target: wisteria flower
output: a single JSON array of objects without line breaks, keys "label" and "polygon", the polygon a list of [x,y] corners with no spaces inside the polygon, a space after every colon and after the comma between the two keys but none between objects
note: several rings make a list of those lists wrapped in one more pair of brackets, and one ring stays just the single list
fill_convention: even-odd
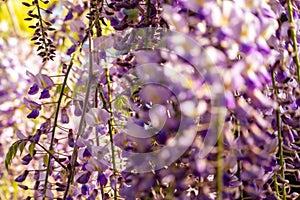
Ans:
[{"label": "wisteria flower", "polygon": [[29,175],[29,171],[27,170],[26,170],[22,173],[24,174],[19,175],[15,180],[17,182],[21,182],[25,181],[25,178],[26,180],[28,173]]},{"label": "wisteria flower", "polygon": [[[127,1],[113,0],[105,2],[62,1],[42,9],[34,2],[22,2],[30,9],[28,22],[41,18],[38,23],[31,26],[35,31],[32,40],[40,55],[53,54],[55,47],[57,56],[62,54],[55,64],[57,74],[45,63],[37,74],[18,72],[15,62],[19,57],[19,39],[6,39],[6,35],[0,38],[0,90],[0,164],[4,162],[3,155],[6,140],[13,138],[3,128],[15,129],[16,142],[10,147],[4,164],[9,164],[12,158],[20,152],[20,163],[24,169],[15,180],[20,188],[29,192],[27,199],[39,198],[58,199],[142,199],[298,199],[297,191],[300,179],[299,136],[300,77],[298,78],[299,65],[297,52],[300,41],[298,33],[300,25],[299,3],[295,1],[277,1],[247,0],[217,1],[213,0]],[[11,105],[24,97],[24,89],[30,97],[24,98],[24,105],[31,111],[26,118],[38,118],[43,105],[43,117],[39,120],[29,120],[29,126],[22,124],[23,113],[15,115],[13,111],[23,107]],[[80,122],[83,135],[77,132],[76,117],[85,116]],[[30,77],[30,85],[13,83],[22,81],[24,74]],[[87,81],[91,84],[89,97],[83,90]],[[28,57],[16,64],[23,67],[32,58]],[[162,150],[162,155],[152,157],[147,155]],[[140,173],[135,171],[142,167],[148,168],[148,172]],[[119,94],[125,94],[131,97],[118,99]],[[223,109],[229,112],[224,112],[224,119],[218,115]],[[183,154],[177,152],[188,144]],[[220,103],[223,107],[215,107],[215,103]],[[57,31],[50,31],[52,24]],[[203,157],[203,151],[211,147]],[[165,39],[167,31],[172,33]],[[12,41],[15,45],[6,47]],[[38,100],[49,99],[46,103]],[[0,168],[0,180],[3,173]]]},{"label": "wisteria flower", "polygon": [[42,91],[39,99],[41,99],[50,98],[50,94],[49,91],[54,85],[54,83],[52,79],[48,76],[44,74],[39,73],[35,75],[34,75],[28,71],[26,71],[26,73],[34,82],[33,86],[30,89],[28,93],[29,95],[33,95],[37,93],[38,91],[38,89],[42,89]]},{"label": "wisteria flower", "polygon": [[41,109],[41,105],[33,101],[29,100],[26,98],[24,98],[24,103],[27,108],[31,110],[31,113],[27,115],[27,118],[34,118],[34,119],[38,117],[39,113],[39,112]]},{"label": "wisteria flower", "polygon": [[97,108],[92,108],[86,113],[85,118],[86,123],[90,126],[95,127],[101,124],[106,124],[110,116],[108,112],[103,109]]}]

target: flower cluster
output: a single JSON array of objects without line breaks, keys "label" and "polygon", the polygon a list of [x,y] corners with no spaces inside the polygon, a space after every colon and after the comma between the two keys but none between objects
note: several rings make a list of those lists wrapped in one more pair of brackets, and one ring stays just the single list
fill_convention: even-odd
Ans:
[{"label": "flower cluster", "polygon": [[[121,1],[117,0],[84,2],[77,0],[53,4],[49,9],[52,13],[49,20],[57,30],[54,34],[43,28],[48,22],[39,22],[39,30],[56,45],[57,52],[61,57],[56,71],[47,65],[41,67],[48,69],[33,73],[27,71],[26,94],[18,93],[10,99],[22,99],[26,109],[32,111],[26,116],[37,123],[33,131],[14,124],[16,122],[5,119],[0,122],[0,131],[3,126],[15,128],[18,139],[8,150],[5,163],[8,168],[17,152],[28,151],[21,159],[23,165],[28,166],[15,180],[21,189],[29,191],[27,198],[69,199],[137,199],[298,199],[297,186],[300,180],[299,138],[300,126],[300,83],[299,38],[300,22],[298,10],[300,6],[297,2],[289,1],[236,0],[232,1],[203,0],[149,1]],[[18,91],[18,87],[7,78],[1,79],[0,94],[1,104],[6,105],[7,90]],[[14,108],[6,110],[0,110],[6,118],[14,118]],[[0,69],[13,68],[10,60],[0,62]],[[30,7],[40,5],[35,0],[32,5],[26,4]],[[0,40],[0,49],[4,42]]]}]

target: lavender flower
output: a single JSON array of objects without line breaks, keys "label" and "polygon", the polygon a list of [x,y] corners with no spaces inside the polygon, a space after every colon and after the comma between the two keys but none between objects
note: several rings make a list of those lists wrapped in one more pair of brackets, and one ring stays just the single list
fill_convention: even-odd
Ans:
[{"label": "lavender flower", "polygon": [[68,124],[70,120],[69,121],[69,117],[67,113],[67,109],[65,108],[63,108],[61,112],[61,120],[63,124]]},{"label": "lavender flower", "polygon": [[22,173],[24,174],[19,175],[15,180],[17,182],[21,182],[25,181],[25,178],[26,180],[28,173],[29,175],[29,171],[27,170],[26,170]]},{"label": "lavender flower", "polygon": [[30,87],[30,90],[28,92],[29,95],[33,95],[37,93],[39,89],[38,85],[35,83],[35,85],[34,83],[32,87]]},{"label": "lavender flower", "polygon": [[44,89],[41,93],[40,97],[39,98],[39,99],[43,99],[50,98],[50,94],[48,89]]},{"label": "lavender flower", "polygon": [[[17,183],[31,178],[35,179],[33,199],[43,195],[51,199],[96,199],[101,192],[101,198],[152,199],[296,199],[299,195],[295,186],[299,184],[299,116],[300,96],[299,83],[296,79],[298,73],[297,52],[300,40],[298,33],[299,16],[298,11],[300,4],[292,1],[198,1],[194,0],[164,1],[133,1],[123,2],[112,0],[103,4],[67,3],[59,9],[64,11],[64,15],[60,16],[57,5],[50,6],[45,15],[50,22],[42,19],[35,27],[33,42],[37,44],[44,42],[39,40],[41,35],[46,36],[45,47],[39,46],[47,52],[47,45],[57,45],[57,53],[63,55],[57,60],[63,67],[63,75],[51,73],[55,70],[45,64],[36,75],[27,71],[30,80],[21,87],[11,81],[9,69],[16,71],[14,65],[17,55],[12,40],[0,39],[0,71],[3,75],[0,86],[0,136],[1,142],[14,136],[3,131],[8,127],[13,127],[19,140],[27,140],[40,144],[39,148],[28,154],[22,157],[22,164],[35,168],[34,177],[28,176],[28,170],[16,178]],[[29,120],[29,126],[20,120],[22,114],[14,115],[20,106],[11,104],[24,96],[22,91],[28,91],[31,99],[24,97],[24,104],[30,111],[26,118],[34,119],[41,115],[46,121]],[[39,18],[37,4],[22,3],[32,9],[28,14],[30,18]],[[11,160],[12,155],[22,148],[24,143],[19,142],[8,151],[6,162]],[[86,79],[91,80],[90,96],[83,100]],[[90,55],[93,59],[91,63],[94,71],[88,74],[84,63]],[[84,131],[85,123],[78,128],[77,117],[83,116],[88,128]],[[214,115],[221,110],[227,113],[222,120]],[[93,40],[92,52],[85,41],[90,36]],[[52,22],[57,29],[53,34],[48,31]],[[146,173],[135,173],[137,169],[147,168]],[[183,153],[176,157],[183,145],[187,146]],[[17,65],[22,66],[31,59],[24,59]],[[164,39],[165,32],[177,33]],[[19,184],[20,188],[27,190],[32,187]],[[62,35],[68,35],[68,41],[60,40]],[[68,111],[70,103],[74,108],[74,113]],[[150,157],[150,155],[161,151],[162,155]],[[49,183],[53,178],[56,182],[55,187]],[[39,127],[34,135],[31,127]],[[64,56],[73,54],[68,66],[69,59]],[[85,20],[87,9],[89,24]],[[25,142],[24,152],[29,148]],[[41,90],[40,97],[34,96]],[[35,163],[40,163],[41,171]],[[49,148],[47,152],[40,147]],[[51,43],[48,37],[56,42]],[[46,15],[53,11],[54,15]]]},{"label": "lavender flower", "polygon": [[97,178],[97,182],[100,186],[104,186],[108,183],[108,179],[106,178],[104,174],[99,172]]},{"label": "lavender flower", "polygon": [[81,184],[85,184],[89,181],[91,174],[91,172],[87,172],[83,174],[79,177],[78,178],[76,181]]},{"label": "lavender flower", "polygon": [[109,114],[105,110],[97,108],[91,108],[89,112],[86,114],[85,118],[86,122],[89,126],[93,126],[94,127],[100,124],[105,123],[107,122],[109,118]]}]

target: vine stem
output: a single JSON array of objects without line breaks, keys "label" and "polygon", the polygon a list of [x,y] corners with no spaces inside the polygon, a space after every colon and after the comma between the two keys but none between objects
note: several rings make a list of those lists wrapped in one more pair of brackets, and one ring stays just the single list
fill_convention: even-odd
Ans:
[{"label": "vine stem", "polygon": [[[234,120],[235,130],[236,135],[237,139],[239,137],[241,137],[240,123],[237,117],[236,116]],[[237,161],[238,165],[237,165],[238,167],[237,172],[239,181],[243,182],[242,181],[241,177],[242,167],[242,161],[240,160]],[[242,183],[240,187],[239,185],[240,199],[243,200],[244,198],[243,187]]]},{"label": "vine stem", "polygon": [[279,197],[280,195],[278,184],[277,177],[277,173],[275,172],[273,176],[274,183],[276,195]]},{"label": "vine stem", "polygon": [[222,109],[220,108],[221,109],[217,111],[218,113],[216,123],[216,133],[218,138],[217,143],[218,152],[217,153],[217,162],[216,181],[216,186],[217,200],[222,200],[223,184],[223,157],[224,151],[223,138],[221,124],[225,122],[222,121],[222,113],[221,115]]},{"label": "vine stem", "polygon": [[146,2],[147,6],[146,15],[147,20],[151,19],[150,18],[150,0],[147,0]]},{"label": "vine stem", "polygon": [[[27,138],[28,139],[23,139],[16,142],[30,142],[34,143],[40,147],[41,148],[47,153],[60,165],[65,169],[67,169],[67,168],[62,162],[61,163],[57,157],[55,157],[53,153],[46,149],[46,147],[45,147],[41,144],[37,142],[34,142]],[[46,171],[46,169],[42,170],[38,170],[41,171]],[[34,170],[27,170],[30,171],[36,171]]]},{"label": "vine stem", "polygon": [[[115,123],[114,120],[112,104],[112,95],[111,84],[109,71],[108,67],[105,68],[106,72],[106,75],[108,91],[108,99],[109,109],[110,117],[108,125],[109,125],[109,133],[111,146],[112,156],[112,160],[114,176],[115,176],[117,172],[116,168],[115,155],[115,151],[113,141],[113,136],[115,132],[114,127]],[[117,188],[115,188],[114,191],[114,200],[117,200]]]},{"label": "vine stem", "polygon": [[39,143],[35,143],[39,146],[46,152],[50,155],[51,155],[52,158],[65,169],[67,169],[67,167],[61,162],[60,162],[58,158],[57,158],[49,151],[43,146]]},{"label": "vine stem", "polygon": [[223,182],[223,164],[223,150],[224,150],[222,137],[221,136],[218,140],[217,144],[218,146],[217,163],[216,181],[217,191],[217,200],[222,200]]},{"label": "vine stem", "polygon": [[[280,112],[278,107],[276,110],[276,120],[278,136],[278,143],[279,163],[281,167],[280,172],[281,178],[285,179],[285,174],[284,169],[285,163],[283,157],[283,138],[281,128]],[[277,101],[278,97],[278,89],[276,88],[275,77],[274,71],[271,72],[272,78],[272,82],[275,93],[276,101],[279,102]],[[285,200],[286,200],[286,191],[285,184],[283,184],[282,187],[282,199]],[[276,184],[278,188],[277,179],[277,178],[276,176],[275,183],[275,190],[276,188]]]},{"label": "vine stem", "polygon": [[292,2],[291,0],[287,0],[288,9],[289,19],[291,35],[291,38],[293,42],[293,46],[295,63],[297,68],[297,74],[298,82],[300,85],[300,62],[298,52],[298,45],[297,41],[296,26],[297,26],[294,20],[293,15],[293,11]]},{"label": "vine stem", "polygon": [[68,182],[66,188],[64,196],[64,200],[67,197],[70,186],[74,181],[75,169],[75,163],[77,159],[78,151],[77,141],[82,134],[84,126],[85,126],[85,115],[87,110],[87,106],[89,99],[91,85],[93,72],[93,64],[92,45],[91,33],[92,32],[88,31],[89,49],[89,61],[88,76],[87,85],[85,93],[85,96],[83,104],[82,114],[80,119],[79,126],[77,134],[75,141],[73,152],[71,158],[71,168],[70,173],[68,178]]},{"label": "vine stem", "polygon": [[[71,62],[69,66],[65,75],[62,87],[59,98],[57,103],[57,107],[56,109],[54,121],[53,125],[52,130],[51,140],[49,148],[49,152],[51,152],[53,151],[53,147],[55,136],[55,131],[57,126],[59,111],[63,96],[64,96],[64,91],[65,87],[67,84],[68,77],[73,64],[73,62]],[[44,189],[43,190],[45,195],[47,189],[48,179],[48,178],[50,171],[50,167],[52,155],[50,153],[49,156],[48,160],[46,173],[44,185]],[[44,198],[45,200],[45,197]]]}]

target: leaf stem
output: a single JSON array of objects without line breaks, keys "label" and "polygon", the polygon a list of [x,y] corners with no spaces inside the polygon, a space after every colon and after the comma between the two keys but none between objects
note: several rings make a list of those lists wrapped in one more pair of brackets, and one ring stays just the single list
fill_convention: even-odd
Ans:
[{"label": "leaf stem", "polygon": [[276,192],[276,194],[279,198],[280,194],[278,184],[277,177],[277,173],[275,172],[273,176],[275,190]]},{"label": "leaf stem", "polygon": [[[111,84],[109,70],[107,66],[105,69],[107,82],[108,92],[108,102],[110,117],[108,125],[109,125],[109,132],[111,147],[112,154],[112,158],[113,170],[115,176],[117,172],[116,168],[115,157],[115,152],[113,140],[113,135],[115,134],[114,125],[115,124],[114,120],[112,104],[112,95]],[[117,198],[117,189],[118,188],[114,189],[114,199],[116,200]]]},{"label": "leaf stem", "polygon": [[149,22],[150,14],[150,9],[151,3],[150,5],[150,0],[146,0],[147,7],[146,14],[146,18]]},{"label": "leaf stem", "polygon": [[[283,157],[283,140],[281,128],[280,112],[278,107],[276,110],[276,120],[278,136],[278,149],[279,159],[279,163],[281,167],[280,172],[281,178],[284,179],[285,177],[285,173],[284,169],[285,167],[285,163]],[[271,72],[272,78],[272,83],[274,88],[276,100],[278,103],[277,98],[278,100],[278,89],[276,88],[275,77],[274,71]],[[286,200],[286,191],[285,184],[283,184],[282,187],[282,199],[285,200]],[[277,178],[276,176],[275,183],[276,184],[277,182]]]},{"label": "leaf stem", "polygon": [[[220,124],[224,122],[221,121],[222,118],[220,113],[218,113],[217,118],[217,122],[216,126],[217,128],[216,133],[218,138],[217,143],[218,150],[217,157],[217,162],[216,181],[216,186],[217,200],[222,200],[223,184],[223,156],[224,152],[223,137],[222,133],[221,126]],[[222,111],[217,111],[220,112]]]},{"label": "leaf stem", "polygon": [[[56,109],[54,121],[52,129],[51,142],[50,141],[49,152],[50,152],[53,150],[53,146],[55,137],[55,132],[57,125],[59,113],[60,107],[62,100],[65,87],[67,84],[68,77],[71,69],[73,65],[73,64],[72,60],[68,68],[63,82],[62,89],[60,93],[59,98],[57,103],[57,107]],[[48,178],[50,171],[50,167],[52,155],[50,154],[49,155],[49,160],[48,158],[47,168],[44,185],[44,190],[43,188],[44,194],[45,194],[47,189],[48,179]],[[44,197],[43,199],[45,199],[45,196]]]},{"label": "leaf stem", "polygon": [[297,36],[296,31],[296,26],[297,26],[294,20],[293,15],[293,11],[292,2],[291,0],[287,0],[288,10],[289,18],[291,38],[293,42],[293,46],[295,63],[297,68],[297,72],[298,82],[300,85],[300,62],[298,52]]},{"label": "leaf stem", "polygon": [[[239,137],[240,137],[241,134],[240,129],[240,123],[238,119],[236,118],[238,117],[235,117],[234,121],[235,127],[235,131],[237,139]],[[242,181],[241,177],[242,167],[242,161],[240,160],[237,161],[238,165],[238,168],[237,173],[239,181],[243,182]],[[242,183],[240,187],[239,185],[240,199],[242,200],[244,199],[243,186],[243,185]]]},{"label": "leaf stem", "polygon": [[35,2],[38,13],[39,19],[39,25],[41,30],[42,36],[42,40],[44,41],[42,41],[44,45],[44,49],[45,49],[47,55],[46,55],[48,58],[48,50],[46,40],[46,36],[43,24],[43,20],[42,17],[40,9],[41,11],[41,9],[39,5],[39,0],[35,0],[34,2]]},{"label": "leaf stem", "polygon": [[51,155],[52,158],[65,169],[67,170],[67,167],[58,160],[60,159],[57,158],[48,150],[42,145],[39,143],[35,143],[39,146],[50,155],[49,156]]},{"label": "leaf stem", "polygon": [[68,178],[68,182],[66,188],[64,196],[64,199],[66,199],[70,185],[74,182],[75,168],[75,163],[77,159],[78,151],[77,141],[82,134],[85,122],[85,116],[89,99],[91,84],[92,80],[93,66],[93,57],[92,48],[91,31],[88,31],[89,47],[89,62],[88,77],[87,84],[83,106],[82,113],[79,124],[79,127],[75,141],[75,142],[72,155],[71,158],[71,168],[70,173]]}]

